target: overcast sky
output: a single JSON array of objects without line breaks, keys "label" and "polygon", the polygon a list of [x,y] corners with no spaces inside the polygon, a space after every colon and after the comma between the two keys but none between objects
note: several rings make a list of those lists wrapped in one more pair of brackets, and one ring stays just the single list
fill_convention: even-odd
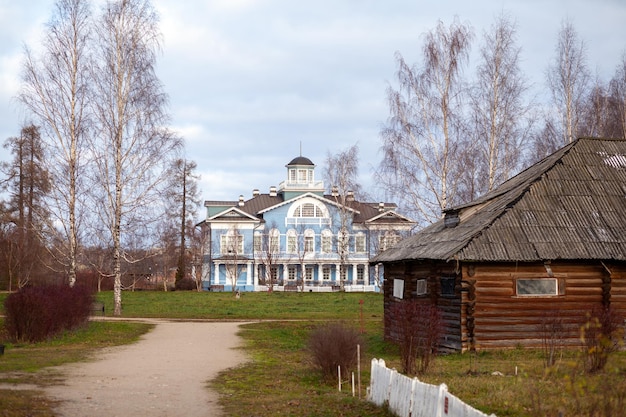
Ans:
[{"label": "overcast sky", "polygon": [[[410,63],[419,61],[422,35],[442,20],[447,26],[455,16],[472,26],[475,34],[473,51],[478,50],[483,31],[492,25],[495,17],[504,12],[513,17],[518,25],[523,70],[538,92],[544,90],[545,67],[554,57],[557,34],[564,18],[570,20],[587,46],[590,68],[606,80],[612,77],[626,45],[626,0],[620,0],[328,0],[304,1],[273,0],[152,0],[160,15],[164,44],[158,63],[158,74],[170,99],[171,127],[186,139],[188,158],[198,163],[203,200],[236,200],[241,193],[248,199],[255,187],[265,192],[286,178],[285,164],[301,152],[318,166],[317,175],[320,180],[327,153],[341,151],[358,142],[360,150],[361,183],[372,188],[371,171],[379,164],[380,128],[387,118],[386,89],[394,80],[396,50]],[[25,115],[14,99],[19,87],[19,76],[24,43],[35,48],[40,42],[43,26],[50,16],[54,0],[0,0],[0,140],[17,135]],[[0,159],[7,160],[9,155],[2,149]]]}]

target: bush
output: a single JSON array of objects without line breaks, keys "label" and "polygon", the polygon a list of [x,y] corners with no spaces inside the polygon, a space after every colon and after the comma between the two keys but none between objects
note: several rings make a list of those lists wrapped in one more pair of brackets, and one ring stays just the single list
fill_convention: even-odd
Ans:
[{"label": "bush", "polygon": [[342,375],[347,375],[356,368],[357,362],[357,345],[363,346],[363,341],[359,333],[354,329],[338,323],[333,323],[325,325],[314,330],[309,337],[308,348],[312,356],[313,364],[320,369],[324,377],[330,380],[335,380],[338,376],[338,368],[341,367]]},{"label": "bush", "polygon": [[93,298],[92,294],[86,287],[80,286],[70,287],[66,285],[51,285],[47,286],[25,287],[7,297],[5,301],[5,331],[12,340],[19,341],[37,342],[48,339],[64,331],[73,329],[85,323],[90,315]]},{"label": "bush", "polygon": [[390,307],[390,312],[397,325],[396,341],[400,350],[403,372],[406,374],[425,373],[428,369],[437,352],[442,330],[441,314],[435,305],[431,304],[430,301],[423,302],[414,300],[398,302]]},{"label": "bush", "polygon": [[591,313],[587,315],[587,320],[581,327],[581,341],[583,345],[583,355],[586,372],[593,373],[603,370],[610,355],[620,349],[622,343],[623,333],[622,324],[624,319],[609,307],[600,309],[594,309]]}]

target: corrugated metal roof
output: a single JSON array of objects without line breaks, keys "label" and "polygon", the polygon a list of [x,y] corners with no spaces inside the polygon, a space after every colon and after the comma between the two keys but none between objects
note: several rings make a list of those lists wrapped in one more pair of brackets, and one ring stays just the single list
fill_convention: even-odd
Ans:
[{"label": "corrugated metal roof", "polygon": [[[415,259],[483,261],[531,261],[561,259],[583,260],[587,259],[626,260],[626,140],[614,139],[580,138],[534,165],[473,202],[452,208],[445,213],[458,212],[462,221],[454,228],[445,228],[443,219],[424,229],[374,258],[371,262],[392,262]],[[470,208],[476,211],[465,215]]]}]

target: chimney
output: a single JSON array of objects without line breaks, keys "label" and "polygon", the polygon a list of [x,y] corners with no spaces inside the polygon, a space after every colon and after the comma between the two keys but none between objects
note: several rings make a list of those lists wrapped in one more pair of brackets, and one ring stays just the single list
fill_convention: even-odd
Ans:
[{"label": "chimney", "polygon": [[259,196],[260,194],[260,193],[259,189],[254,189],[252,192],[252,196],[255,197]]},{"label": "chimney", "polygon": [[385,209],[385,203],[383,202],[379,202],[378,209],[379,212],[383,212]]},{"label": "chimney", "polygon": [[338,195],[338,187],[336,186],[332,186],[331,193],[332,197],[337,197]]},{"label": "chimney", "polygon": [[347,193],[346,200],[351,202],[355,200],[354,196],[354,192],[352,191],[348,191]]},{"label": "chimney", "polygon": [[271,186],[270,189],[269,196],[272,197],[276,197],[277,195],[277,190],[276,186]]},{"label": "chimney", "polygon": [[244,202],[244,196],[242,195],[239,196],[239,201],[238,203],[239,207],[243,207],[245,203]]}]

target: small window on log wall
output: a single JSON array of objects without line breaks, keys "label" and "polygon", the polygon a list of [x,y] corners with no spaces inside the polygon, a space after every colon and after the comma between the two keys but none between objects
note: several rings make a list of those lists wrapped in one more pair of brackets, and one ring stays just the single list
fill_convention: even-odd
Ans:
[{"label": "small window on log wall", "polygon": [[427,280],[425,279],[420,279],[416,281],[416,294],[417,296],[426,295],[427,293]]},{"label": "small window on log wall", "polygon": [[455,277],[451,276],[445,276],[441,278],[440,282],[441,286],[441,296],[444,297],[454,297],[455,295]]},{"label": "small window on log wall", "polygon": [[516,279],[516,290],[518,296],[555,296],[560,294],[559,289],[559,284],[557,278],[541,278],[537,279]]},{"label": "small window on log wall", "polygon": [[404,289],[404,280],[400,279],[394,279],[393,290],[393,295],[394,297],[399,299],[403,299]]}]

